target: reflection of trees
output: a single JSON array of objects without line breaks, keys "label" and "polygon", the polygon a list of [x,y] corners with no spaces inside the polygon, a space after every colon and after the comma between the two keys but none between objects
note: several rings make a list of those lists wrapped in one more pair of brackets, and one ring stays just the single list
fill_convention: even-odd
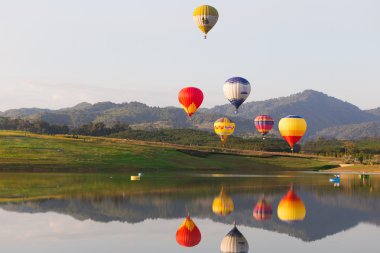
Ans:
[{"label": "reflection of trees", "polygon": [[[227,217],[219,217],[212,213],[211,207],[213,199],[215,193],[185,194],[167,193],[129,196],[117,195],[108,197],[103,195],[97,195],[78,198],[22,202],[17,204],[6,203],[1,205],[2,208],[10,211],[34,213],[51,211],[70,215],[79,220],[91,219],[100,222],[118,221],[132,223],[138,223],[148,219],[165,219],[182,218],[189,212],[194,217],[211,219],[217,222],[232,224],[235,220],[238,224],[253,227],[257,227],[294,236],[306,241],[313,241],[355,226],[361,222],[368,222],[380,225],[380,205],[378,199],[368,195],[348,195],[343,192],[315,192],[303,187],[297,191],[304,202],[307,210],[306,219],[300,223],[288,224],[278,220],[277,216],[273,215],[272,220],[264,222],[256,221],[252,216],[253,207],[257,200],[261,197],[263,192],[259,190],[236,192],[230,194],[235,204],[235,211]],[[265,192],[267,200],[272,206],[275,214],[280,200],[288,189],[284,187],[272,193]]]}]

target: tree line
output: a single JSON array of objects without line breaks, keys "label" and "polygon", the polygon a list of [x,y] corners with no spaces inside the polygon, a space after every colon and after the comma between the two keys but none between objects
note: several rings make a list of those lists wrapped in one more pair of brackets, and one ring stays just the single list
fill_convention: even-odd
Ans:
[{"label": "tree line", "polygon": [[305,142],[302,146],[304,152],[309,153],[316,154],[321,156],[341,158],[344,162],[351,163],[356,162],[364,164],[376,164],[380,163],[380,138],[365,138],[357,140],[344,140],[328,139],[319,137],[314,140],[309,140]]},{"label": "tree line", "polygon": [[13,119],[5,117],[0,117],[0,129],[5,130],[15,130],[35,133],[40,134],[47,134],[51,135],[62,134],[83,135],[94,136],[107,136],[116,133],[125,131],[129,129],[129,125],[124,123],[117,122],[111,126],[107,126],[105,123],[101,122],[85,124],[77,127],[71,128],[67,125],[49,124],[48,122],[40,120],[32,121],[20,119]]},{"label": "tree line", "polygon": [[[147,130],[134,130],[128,124],[117,122],[110,126],[102,122],[84,124],[80,126],[72,128],[66,125],[49,124],[48,122],[39,120],[33,121],[18,119],[13,119],[5,117],[0,117],[0,129],[7,130],[16,130],[41,134],[47,134],[52,135],[59,134],[72,135],[77,138],[79,135],[88,136],[105,136],[135,140],[162,142],[193,146],[198,146],[221,147],[221,143],[218,137],[214,133],[193,129],[173,129]],[[369,138],[357,140],[345,140],[327,139],[319,137],[314,140],[306,140],[300,145],[295,145],[295,152],[299,152],[323,156],[340,158],[346,162],[358,162],[366,164],[375,164],[380,163],[380,138]],[[232,148],[261,151],[284,152],[290,152],[289,146],[282,138],[268,138],[264,141],[260,138],[244,138],[232,136],[227,140],[226,148]]]}]

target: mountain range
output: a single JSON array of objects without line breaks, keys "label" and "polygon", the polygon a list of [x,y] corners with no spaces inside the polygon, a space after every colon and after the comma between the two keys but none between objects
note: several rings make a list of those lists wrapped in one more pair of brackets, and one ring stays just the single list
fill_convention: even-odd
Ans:
[{"label": "mountain range", "polygon": [[[245,226],[286,234],[309,242],[319,240],[353,228],[361,223],[365,223],[380,226],[379,213],[380,207],[377,198],[363,195],[358,196],[339,193],[314,193],[305,189],[300,196],[305,204],[307,211],[305,220],[293,223],[288,223],[280,221],[275,213],[270,221],[256,221],[252,216],[252,210],[254,203],[263,195],[259,193],[254,194],[242,193],[230,195],[233,199],[235,208],[234,212],[226,217],[219,217],[212,213],[210,207],[214,197],[208,194],[201,196],[185,196],[178,194],[156,194],[120,197],[104,197],[98,196],[94,199],[79,199],[75,198],[61,199],[51,199],[11,203],[0,203],[0,208],[8,211],[34,214],[52,212],[69,215],[78,220],[85,220],[89,219],[103,223],[115,221],[131,223],[140,226],[142,222],[148,219],[153,220],[165,220],[182,218],[184,213],[190,212],[193,217],[213,220],[214,222],[230,224],[236,222]],[[274,211],[284,193],[274,193],[269,196],[270,201],[273,205]]]},{"label": "mountain range", "polygon": [[[253,126],[253,119],[259,114],[270,114],[277,123],[281,118],[290,114],[300,115],[305,118],[308,124],[308,130],[305,137],[312,138],[319,136],[327,138],[348,139],[355,139],[369,137],[380,137],[380,107],[372,110],[362,110],[352,104],[313,90],[305,90],[305,91],[285,97],[276,98],[262,101],[244,103],[239,109],[238,115],[234,113],[234,107],[229,104],[222,105],[211,108],[202,108],[194,115],[191,122],[181,108],[175,107],[151,107],[139,102],[132,102],[119,104],[110,102],[101,102],[93,104],[83,102],[73,107],[56,110],[33,108],[10,109],[4,112],[0,112],[0,116],[33,120],[42,120],[54,124],[63,124],[74,127],[89,123],[104,122],[108,125],[120,122],[129,124],[132,128],[145,129],[174,128],[196,128],[209,131],[213,131],[213,122],[220,117],[229,116],[236,124],[236,134],[244,136],[259,135]],[[272,131],[272,135],[279,135],[276,126]]]}]

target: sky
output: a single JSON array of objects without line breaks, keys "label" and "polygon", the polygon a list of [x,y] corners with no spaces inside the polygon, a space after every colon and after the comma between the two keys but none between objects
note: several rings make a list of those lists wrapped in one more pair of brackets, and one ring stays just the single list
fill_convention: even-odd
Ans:
[{"label": "sky", "polygon": [[[89,252],[93,253],[114,252],[118,253],[133,252],[149,253],[154,252],[160,253],[175,252],[181,253],[196,252],[220,252],[220,245],[224,236],[232,229],[232,225],[219,223],[210,220],[193,217],[202,234],[202,239],[199,245],[192,249],[181,247],[175,242],[175,232],[182,223],[184,219],[148,219],[142,222],[131,224],[124,222],[113,221],[105,223],[98,222],[88,219],[80,221],[69,216],[52,212],[40,213],[24,213],[7,211],[0,209],[0,219],[1,223],[0,230],[0,240],[2,252],[21,252],[36,253],[47,252],[64,253],[69,252],[74,253],[78,252],[83,253]],[[337,249],[349,253],[363,251],[364,244],[366,253],[378,252],[378,244],[379,226],[361,223],[352,228],[316,241],[308,242],[288,235],[257,228],[247,227],[242,225],[237,227],[248,241],[250,252],[281,252],[285,253],[304,252],[316,253],[337,251]]]},{"label": "sky", "polygon": [[[84,101],[92,103],[103,101],[122,102],[139,101],[152,106],[179,106],[177,96],[180,89],[187,86],[196,86],[203,90],[205,98],[202,106],[209,107],[226,103],[222,88],[225,81],[234,76],[242,76],[249,80],[253,90],[247,101],[258,101],[297,93],[307,89],[317,90],[354,104],[363,109],[379,108],[380,80],[380,0],[276,0],[193,1],[163,0],[159,1],[145,0],[134,1],[126,0],[68,0],[62,1],[40,0],[0,0],[0,110],[25,107],[58,108],[73,106]],[[205,41],[193,21],[191,12],[201,4],[210,4],[219,10],[219,20]]]}]

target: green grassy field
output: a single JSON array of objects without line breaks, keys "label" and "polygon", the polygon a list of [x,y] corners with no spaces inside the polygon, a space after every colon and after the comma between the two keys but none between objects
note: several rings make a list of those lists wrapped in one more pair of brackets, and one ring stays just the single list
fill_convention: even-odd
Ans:
[{"label": "green grassy field", "polygon": [[0,171],[52,171],[59,172],[63,171],[84,172],[109,172],[124,171],[133,172],[143,170],[210,170],[236,172],[248,171],[252,172],[265,171],[294,170],[316,170],[334,167],[331,163],[318,160],[314,157],[271,154],[267,153],[240,153],[235,150],[224,150],[204,147],[191,150],[189,147],[165,144],[143,142],[109,138],[83,137],[76,139],[65,136],[55,136],[41,135],[12,131],[0,131]]}]

